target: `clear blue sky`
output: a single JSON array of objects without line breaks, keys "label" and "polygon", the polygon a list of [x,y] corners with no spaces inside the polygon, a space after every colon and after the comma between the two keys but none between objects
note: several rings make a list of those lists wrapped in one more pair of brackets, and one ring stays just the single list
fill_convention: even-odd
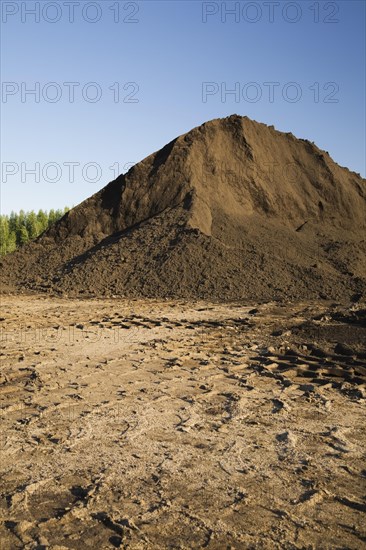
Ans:
[{"label": "clear blue sky", "polygon": [[[177,136],[210,119],[238,113],[314,141],[340,164],[365,175],[365,1],[318,2],[302,0],[295,2],[246,2],[157,1],[127,2],[115,0],[66,2],[62,0],[48,1],[8,2],[2,0],[2,18],[1,61],[3,88],[2,93],[1,151],[2,171],[1,211],[55,208],[77,204],[101,188],[132,163],[139,161]],[[66,82],[80,83],[74,89],[74,102],[70,102],[71,88]],[[277,82],[270,102],[268,82]],[[27,10],[37,10],[39,6],[39,23]],[[26,93],[39,85],[39,97]],[[36,165],[37,180],[27,171]],[[225,13],[236,5],[240,8],[235,14]],[[72,182],[70,163],[76,163]],[[237,95],[224,93],[236,87]],[[101,94],[100,101],[92,102],[97,93]],[[70,22],[72,8],[75,20]],[[119,87],[119,102],[116,96]]]}]

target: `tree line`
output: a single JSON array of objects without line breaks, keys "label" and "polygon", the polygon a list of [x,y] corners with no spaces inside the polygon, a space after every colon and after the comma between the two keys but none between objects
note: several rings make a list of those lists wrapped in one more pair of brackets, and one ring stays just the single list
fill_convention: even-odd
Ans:
[{"label": "tree line", "polygon": [[37,214],[34,210],[26,212],[22,210],[17,213],[13,212],[9,215],[0,215],[0,255],[2,256],[15,250],[19,247],[36,238],[66,213],[70,209],[67,207],[60,209],[47,211],[39,210]]}]

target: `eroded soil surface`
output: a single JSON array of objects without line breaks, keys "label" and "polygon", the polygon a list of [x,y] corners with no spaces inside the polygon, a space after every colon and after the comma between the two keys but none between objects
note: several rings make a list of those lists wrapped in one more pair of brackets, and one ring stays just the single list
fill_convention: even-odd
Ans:
[{"label": "eroded soil surface", "polygon": [[40,296],[2,296],[1,320],[2,334],[0,394],[1,400],[1,549],[122,548],[141,549],[190,548],[228,549],[360,549],[366,545],[366,478],[365,447],[366,315],[360,304],[301,303],[221,304],[142,300],[71,300]]}]

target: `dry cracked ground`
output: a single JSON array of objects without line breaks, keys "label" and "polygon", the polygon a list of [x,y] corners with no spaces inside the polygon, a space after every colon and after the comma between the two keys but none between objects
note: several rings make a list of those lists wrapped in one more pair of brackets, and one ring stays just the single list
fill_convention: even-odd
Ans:
[{"label": "dry cracked ground", "polygon": [[1,400],[1,549],[195,549],[358,549],[366,547],[366,475],[365,450],[366,311],[358,304],[305,303],[219,304],[145,300],[71,300],[43,296],[2,295]]}]

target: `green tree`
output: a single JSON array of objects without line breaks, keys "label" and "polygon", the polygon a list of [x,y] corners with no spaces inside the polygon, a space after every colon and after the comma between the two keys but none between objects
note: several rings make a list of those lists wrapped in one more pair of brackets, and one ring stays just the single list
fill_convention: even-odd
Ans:
[{"label": "green tree", "polygon": [[39,229],[40,233],[41,233],[47,229],[48,225],[48,214],[42,210],[40,209],[37,214],[37,220],[39,225]]},{"label": "green tree", "polygon": [[0,219],[0,255],[2,255],[6,254],[8,245],[9,237],[9,221],[7,217],[8,216],[1,216]]},{"label": "green tree", "polygon": [[25,225],[21,225],[19,229],[19,232],[17,236],[17,242],[20,244],[18,245],[23,245],[27,243],[29,241],[29,237],[27,229]]},{"label": "green tree", "polygon": [[55,220],[58,220],[62,218],[64,214],[64,210],[62,209],[57,209],[55,212]]},{"label": "green tree", "polygon": [[26,214],[24,210],[20,210],[18,214],[17,219],[18,228],[25,226],[26,218]]},{"label": "green tree", "polygon": [[18,227],[18,215],[13,211],[12,211],[9,218],[9,229],[10,233],[11,231],[16,232]]},{"label": "green tree", "polygon": [[50,227],[54,222],[55,224],[56,218],[56,213],[54,209],[52,209],[49,211],[48,218],[48,227]]},{"label": "green tree", "polygon": [[16,233],[13,231],[12,230],[9,234],[7,245],[6,253],[10,253],[16,250],[17,246],[16,239]]},{"label": "green tree", "polygon": [[40,234],[41,230],[36,214],[32,211],[26,214],[26,223],[25,223],[29,238],[30,240],[34,239]]}]

